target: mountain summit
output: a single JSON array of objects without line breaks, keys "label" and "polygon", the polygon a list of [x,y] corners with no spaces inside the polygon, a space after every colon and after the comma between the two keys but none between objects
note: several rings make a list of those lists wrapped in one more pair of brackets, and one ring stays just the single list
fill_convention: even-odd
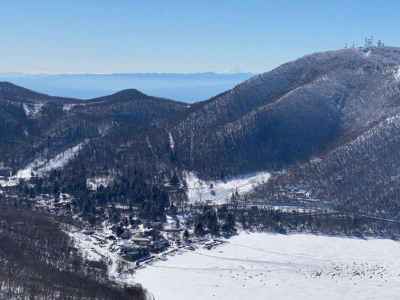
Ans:
[{"label": "mountain summit", "polygon": [[[207,175],[218,176],[223,169],[225,173],[242,173],[268,168],[281,168],[296,162],[305,160],[360,134],[381,120],[396,113],[398,109],[400,50],[396,48],[369,48],[367,49],[347,49],[309,55],[281,66],[271,71],[254,77],[231,90],[202,103],[197,103],[173,129],[178,141],[176,147],[188,168],[192,168]],[[204,165],[204,158],[210,163]]]}]

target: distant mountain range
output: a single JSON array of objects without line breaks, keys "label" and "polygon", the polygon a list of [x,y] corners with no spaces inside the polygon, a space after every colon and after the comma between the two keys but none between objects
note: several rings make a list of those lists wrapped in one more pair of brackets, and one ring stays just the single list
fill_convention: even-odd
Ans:
[{"label": "distant mountain range", "polygon": [[54,75],[44,74],[0,73],[0,81],[9,81],[14,83],[46,94],[78,98],[92,98],[114,93],[121,90],[134,87],[141,90],[146,93],[160,97],[165,97],[175,99],[186,102],[193,102],[203,100],[231,88],[254,75],[250,73],[217,73],[207,72],[205,73],[126,73],[102,74],[58,74]]}]

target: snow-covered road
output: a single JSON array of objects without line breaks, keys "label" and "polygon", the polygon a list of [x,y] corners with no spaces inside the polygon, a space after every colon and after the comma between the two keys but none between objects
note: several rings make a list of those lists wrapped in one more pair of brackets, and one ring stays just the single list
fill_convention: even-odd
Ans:
[{"label": "snow-covered road", "polygon": [[224,299],[234,300],[238,299],[265,300],[270,299],[279,300],[300,299],[304,300],[339,299],[363,300],[368,299],[399,299],[400,291],[400,242],[379,239],[367,240],[309,235],[308,234],[282,235],[259,233],[248,234],[243,233],[230,239],[228,243],[212,250],[199,250],[169,257],[168,261],[159,261],[143,269],[137,271],[135,281],[141,283],[159,300],[191,300]]}]

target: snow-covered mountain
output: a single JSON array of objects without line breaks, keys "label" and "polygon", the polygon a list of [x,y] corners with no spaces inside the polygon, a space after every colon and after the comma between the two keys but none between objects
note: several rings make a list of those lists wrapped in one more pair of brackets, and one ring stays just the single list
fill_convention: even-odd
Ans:
[{"label": "snow-covered mountain", "polygon": [[[127,178],[146,177],[146,184],[154,185],[167,193],[171,190],[181,189],[190,182],[185,174],[193,174],[205,182],[221,182],[257,172],[290,170],[281,176],[279,185],[284,190],[300,184],[315,199],[327,200],[350,209],[363,208],[376,214],[397,217],[397,191],[391,184],[398,179],[397,168],[400,163],[391,149],[395,149],[397,138],[396,116],[400,113],[400,49],[389,47],[370,47],[324,52],[309,55],[252,78],[227,91],[208,100],[191,105],[146,95],[135,89],[126,90],[107,96],[84,101],[80,100],[53,97],[33,92],[8,83],[0,83],[0,122],[2,165],[9,167],[17,174],[31,166],[44,174],[51,175],[49,181],[64,185],[87,187],[88,178],[111,178],[114,185],[122,184]],[[59,172],[60,168],[46,168],[78,144],[83,146],[62,163],[63,172]],[[257,199],[269,197],[268,185],[257,194]],[[363,201],[359,200],[360,191],[364,192]],[[270,186],[277,182],[274,178],[269,182]],[[374,175],[381,174],[376,181]]]},{"label": "snow-covered mountain", "polygon": [[[191,105],[167,99],[149,96],[135,89],[124,90],[107,96],[86,100],[55,97],[38,93],[4,82],[0,83],[0,198],[4,205],[49,211],[60,220],[69,220],[61,237],[68,241],[65,232],[90,262],[115,278],[123,273],[128,279],[133,270],[155,260],[165,261],[170,254],[194,250],[201,245],[208,249],[221,242],[210,237],[232,236],[239,230],[267,230],[281,233],[298,232],[398,237],[400,216],[399,187],[400,156],[397,151],[400,145],[400,48],[370,47],[338,50],[309,55],[252,78],[217,96]],[[236,273],[238,283],[263,292],[267,283],[282,284],[284,276],[305,284],[318,279],[323,292],[314,293],[320,298],[327,298],[355,283],[378,295],[393,296],[376,292],[380,284],[393,288],[397,281],[398,266],[386,268],[387,261],[366,262],[382,248],[368,249],[361,262],[354,263],[345,252],[341,258],[344,264],[330,264],[332,253],[324,246],[325,238],[310,237],[311,248],[302,248],[287,256],[283,255],[286,239],[268,235],[264,241],[270,241],[277,250],[256,249],[244,258],[236,256],[237,245],[224,248],[228,255],[200,250],[192,253],[206,259],[196,261],[205,265],[186,266],[178,258],[175,265],[158,263],[151,268],[173,270],[181,277],[181,271],[212,271],[225,282],[233,270],[251,268]],[[349,242],[341,239],[336,241],[341,250],[354,246],[353,254],[365,244],[361,241]],[[209,267],[209,259],[229,262],[218,267]],[[394,250],[397,245],[382,240],[382,245]],[[272,267],[279,272],[267,280]],[[213,288],[206,291],[218,295],[221,291]],[[318,248],[329,252],[319,257]],[[144,282],[154,275],[141,275]],[[13,252],[2,253],[9,260]],[[296,287],[296,294],[304,289],[302,285]],[[290,243],[299,246],[296,236]],[[246,248],[254,242],[245,240]],[[204,280],[196,273],[194,279]],[[282,290],[269,288],[279,294]]]}]

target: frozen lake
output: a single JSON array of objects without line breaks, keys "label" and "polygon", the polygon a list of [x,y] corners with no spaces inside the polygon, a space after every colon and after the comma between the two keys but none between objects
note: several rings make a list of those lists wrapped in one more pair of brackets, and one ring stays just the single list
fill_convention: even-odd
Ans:
[{"label": "frozen lake", "polygon": [[228,243],[212,250],[203,249],[169,257],[168,261],[159,261],[150,266],[137,271],[135,281],[140,283],[152,293],[157,300],[205,300],[209,299],[236,300],[250,299],[254,300],[279,299],[291,300],[296,299],[325,299],[349,299],[353,300],[380,299],[399,299],[400,291],[400,242],[380,239],[367,240],[298,234],[294,235],[279,235],[260,233],[247,234],[243,233],[230,239]]}]

